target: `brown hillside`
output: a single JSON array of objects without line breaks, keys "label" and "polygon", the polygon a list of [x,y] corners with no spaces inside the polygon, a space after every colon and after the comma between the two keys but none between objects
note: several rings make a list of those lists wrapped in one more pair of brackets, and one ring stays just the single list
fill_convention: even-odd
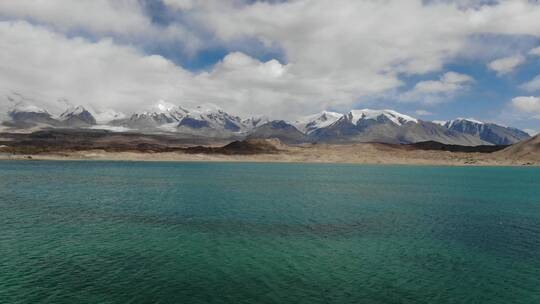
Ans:
[{"label": "brown hillside", "polygon": [[540,161],[540,135],[538,135],[529,139],[515,144],[503,150],[494,153],[499,157],[513,160],[528,161],[533,161],[537,162]]}]

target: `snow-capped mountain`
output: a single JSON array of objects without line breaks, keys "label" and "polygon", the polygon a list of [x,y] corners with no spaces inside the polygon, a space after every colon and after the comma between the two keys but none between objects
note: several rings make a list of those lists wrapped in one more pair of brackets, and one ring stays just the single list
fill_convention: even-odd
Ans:
[{"label": "snow-capped mountain", "polygon": [[309,134],[314,131],[328,126],[335,122],[343,116],[343,114],[334,112],[327,111],[323,111],[323,112],[316,114],[303,117],[295,121],[293,124],[298,130],[306,134]]},{"label": "snow-capped mountain", "polygon": [[479,138],[491,144],[500,145],[508,145],[530,138],[529,134],[518,129],[499,125],[492,123],[487,123],[469,118],[458,118],[458,119],[447,121],[443,123],[439,122],[443,126],[448,129],[457,132],[474,136]]},{"label": "snow-capped mountain", "polygon": [[205,105],[203,106],[199,106],[194,109],[188,111],[187,115],[179,121],[178,128],[185,128],[198,129],[205,128],[228,132],[238,132],[245,131],[246,127],[243,123],[240,117],[231,115],[219,108],[213,105]]},{"label": "snow-capped mountain", "polygon": [[358,142],[407,143],[426,141],[438,141],[442,143],[466,145],[479,145],[487,143],[473,136],[454,132],[434,123],[422,121],[407,115],[391,110],[381,110],[363,109],[361,110],[353,110],[346,114],[332,113],[325,112],[298,120],[293,123],[289,123],[282,121],[273,121],[256,128],[249,136],[253,138],[278,138],[285,142],[353,143]]},{"label": "snow-capped mountain", "polygon": [[42,128],[51,127],[66,127],[70,128],[89,127],[97,124],[93,115],[82,106],[72,107],[68,108],[60,115],[56,117],[51,114],[46,110],[32,105],[19,105],[12,109],[8,114],[11,120],[3,124],[13,128],[26,129],[38,127]]},{"label": "snow-capped mountain", "polygon": [[168,127],[174,127],[187,115],[189,111],[179,106],[175,106],[161,101],[148,110],[139,113],[135,113],[127,118],[117,119],[110,122],[109,124],[115,126],[121,126],[136,130],[156,130],[162,128],[167,129],[167,125],[173,125]]},{"label": "snow-capped mountain", "polygon": [[381,110],[363,109],[361,110],[353,110],[345,115],[347,120],[356,125],[362,122],[366,122],[375,121],[381,123],[391,122],[397,126],[401,126],[408,123],[418,123],[417,119],[404,114],[399,113],[393,110]]},{"label": "snow-capped mountain", "polygon": [[249,129],[253,129],[269,122],[270,122],[270,118],[269,120],[266,116],[254,116],[256,117],[252,117],[242,120],[242,124],[248,128]]},{"label": "snow-capped mountain", "polygon": [[11,121],[4,122],[3,124],[9,127],[25,129],[26,128],[41,127],[52,126],[56,125],[58,121],[54,119],[52,115],[44,109],[31,105],[17,105],[7,113]]},{"label": "snow-capped mountain", "polygon": [[477,145],[486,144],[486,142],[472,136],[454,132],[434,123],[422,121],[407,115],[391,110],[381,110],[363,109],[361,110],[353,110],[344,115],[335,122],[323,128],[317,129],[310,133],[310,137],[312,141],[320,142],[339,143],[364,142],[401,143],[411,143],[431,140],[447,144],[472,145]]},{"label": "snow-capped mountain", "polygon": [[110,124],[116,126],[121,126],[136,130],[150,131],[173,132],[191,135],[214,137],[226,137],[249,130],[240,117],[228,114],[228,113],[213,105],[203,105],[190,109],[165,103],[166,102],[159,102],[148,111],[132,114],[129,118],[112,121]]},{"label": "snow-capped mountain", "polygon": [[85,127],[92,126],[97,124],[96,120],[93,115],[82,106],[78,106],[69,108],[60,115],[58,120],[59,120],[62,126],[69,127]]},{"label": "snow-capped mountain", "polygon": [[[236,115],[232,115],[213,105],[204,105],[190,109],[160,101],[150,109],[124,118],[122,113],[114,112],[101,116],[98,124],[94,115],[81,106],[71,107],[58,116],[53,116],[46,110],[30,105],[18,106],[9,111],[9,121],[2,124],[13,129],[56,128],[99,128],[116,131],[174,133],[187,138],[233,139],[250,138],[277,138],[287,143],[352,143],[363,142],[400,143],[413,143],[425,141],[435,141],[446,144],[466,145],[470,146],[491,144],[500,145],[511,144],[531,137],[525,131],[470,119],[457,119],[449,121],[428,122],[391,110],[375,110],[371,109],[353,110],[345,114],[325,111],[298,119],[292,122],[281,120],[269,120],[263,116],[244,119]],[[103,121],[102,116],[110,117],[114,120],[107,122]]]}]

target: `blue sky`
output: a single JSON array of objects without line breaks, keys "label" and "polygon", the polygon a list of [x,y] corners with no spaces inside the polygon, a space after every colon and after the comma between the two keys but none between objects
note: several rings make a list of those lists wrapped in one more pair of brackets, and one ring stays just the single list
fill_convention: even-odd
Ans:
[{"label": "blue sky", "polygon": [[[239,115],[262,115],[290,119],[324,110],[348,111],[353,108],[390,108],[427,120],[444,120],[459,117],[468,117],[540,131],[540,80],[531,82],[540,72],[540,17],[540,3],[523,0],[441,0],[433,1],[411,0],[368,1],[346,0],[327,1],[293,0],[289,1],[195,0],[100,0],[88,2],[61,0],[36,4],[29,0],[0,2],[0,26],[2,49],[0,89],[6,97],[16,93],[28,97],[24,100],[55,111],[61,111],[60,99],[88,107],[99,115],[124,114],[149,109],[159,102],[188,106],[210,102]],[[6,100],[0,106],[3,111],[12,105]]]}]

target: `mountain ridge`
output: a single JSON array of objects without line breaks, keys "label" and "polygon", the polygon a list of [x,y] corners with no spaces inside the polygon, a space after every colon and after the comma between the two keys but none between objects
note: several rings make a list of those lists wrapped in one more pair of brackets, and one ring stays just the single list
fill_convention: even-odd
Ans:
[{"label": "mountain ridge", "polygon": [[530,138],[529,134],[521,130],[492,123],[485,123],[477,120],[460,118],[448,121],[425,121],[388,109],[379,110],[373,109],[354,109],[344,114],[328,111],[306,116],[293,121],[273,120],[263,117],[242,118],[228,113],[214,105],[202,105],[192,109],[160,102],[147,111],[135,113],[128,117],[110,121],[102,124],[98,123],[92,113],[82,106],[70,107],[56,118],[46,110],[31,105],[18,107],[8,113],[11,120],[2,124],[13,129],[58,127],[79,128],[98,128],[108,126],[119,127],[133,132],[170,133],[178,133],[191,136],[237,140],[242,138],[251,139],[267,139],[276,138],[288,144],[314,143],[330,143],[334,144],[372,142],[396,144],[408,144],[429,141],[436,141],[444,144],[473,146],[484,145],[508,145]]}]

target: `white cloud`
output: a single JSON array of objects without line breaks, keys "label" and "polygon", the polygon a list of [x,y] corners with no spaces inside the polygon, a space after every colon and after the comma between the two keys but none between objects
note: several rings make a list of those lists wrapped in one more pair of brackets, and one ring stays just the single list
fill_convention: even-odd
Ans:
[{"label": "white cloud", "polygon": [[[482,34],[528,35],[540,37],[540,6],[528,0],[501,1],[490,6],[481,0],[436,1],[408,0],[371,1],[350,0],[318,1],[308,0],[255,2],[238,0],[163,0],[179,17],[166,26],[154,24],[138,0],[51,1],[19,0],[15,1],[0,1],[0,60],[0,88],[4,91],[17,91],[32,96],[44,103],[55,104],[58,98],[67,97],[75,103],[83,103],[104,111],[110,108],[117,111],[139,110],[160,99],[180,104],[211,102],[231,111],[275,115],[303,114],[328,108],[349,107],[356,103],[400,88],[402,75],[433,73],[444,73],[444,65],[466,50],[472,36]],[[149,56],[136,49],[131,40],[143,40],[152,43],[166,42],[178,46],[178,52],[194,53],[207,44],[232,51],[225,58],[207,71],[197,74],[188,71],[159,56]],[[473,80],[469,76],[447,72],[438,80],[420,82],[408,94],[408,98],[425,102],[441,102],[468,88]],[[283,60],[257,61],[257,48],[281,49]],[[65,38],[80,32],[91,33],[96,42],[78,38]],[[252,48],[241,45],[243,52],[237,52],[240,42],[255,40],[261,43]],[[41,27],[17,21],[22,19],[45,25]]]},{"label": "white cloud", "polygon": [[467,75],[454,72],[448,72],[440,76],[439,80],[434,80],[420,81],[410,90],[402,94],[399,98],[400,100],[410,102],[417,102],[429,104],[439,103],[445,101],[470,88],[470,85],[474,82],[473,78]]},{"label": "white cloud", "polygon": [[[156,26],[146,14],[140,0],[93,0],[89,1],[55,0],[41,1],[31,0],[18,0],[16,1],[0,1],[0,17],[4,20],[24,20],[49,27],[58,32],[68,33],[79,32],[90,34],[99,38],[104,38],[112,36],[121,37],[129,41],[143,41],[149,43],[175,42],[182,41],[182,46],[177,52],[190,55],[197,51],[204,43],[196,33],[188,29],[184,25],[176,23],[166,26]],[[179,3],[188,1],[175,0]]]},{"label": "white cloud", "polygon": [[0,92],[7,94],[18,92],[35,100],[43,106],[54,108],[65,107],[56,100],[64,97],[72,103],[80,103],[102,112],[110,108],[126,111],[142,106],[146,103],[156,101],[158,96],[165,98],[176,98],[182,94],[182,84],[190,77],[190,73],[176,66],[169,61],[159,56],[146,56],[129,47],[119,46],[108,38],[94,43],[80,38],[70,39],[41,27],[37,27],[24,22],[0,22],[0,71]]},{"label": "white cloud", "polygon": [[513,108],[521,112],[528,113],[540,113],[540,97],[530,96],[520,96],[512,99],[511,104]]},{"label": "white cloud", "polygon": [[[296,75],[293,64],[283,64],[275,60],[262,62],[240,52],[230,53],[209,72],[193,73],[175,65],[170,61],[160,56],[143,54],[131,47],[117,45],[110,38],[94,42],[79,38],[69,39],[58,33],[24,22],[0,22],[0,71],[0,93],[7,96],[17,92],[29,98],[29,102],[59,112],[66,104],[59,99],[65,99],[72,104],[81,104],[97,112],[99,117],[108,117],[116,112],[129,113],[136,110],[146,109],[159,100],[180,105],[193,106],[203,103],[214,103],[227,110],[241,114],[265,114],[269,116],[288,117],[306,111],[316,111],[328,107],[330,98],[341,100],[352,100],[354,93],[347,93],[348,88],[344,87],[342,94],[335,94],[334,88],[341,86],[333,80],[312,79]],[[1,102],[0,109],[4,113],[10,104]]]},{"label": "white cloud", "polygon": [[532,119],[530,118],[540,120],[540,97],[532,96],[520,96],[512,99],[510,103],[511,108],[514,110],[519,118]]},{"label": "white cloud", "polygon": [[[253,4],[243,5],[236,1],[206,1],[195,5],[191,10],[197,12],[192,16],[225,43],[248,37],[254,37],[267,46],[278,46],[283,49],[290,66],[288,71],[300,78],[314,80],[305,82],[312,83],[317,88],[328,86],[328,98],[347,104],[398,88],[402,85],[399,74],[419,74],[440,71],[445,64],[466,50],[471,36],[483,34],[520,34],[540,36],[540,6],[526,0],[504,1],[491,5],[483,5],[485,1],[446,1],[441,3],[424,5],[424,1],[416,0],[378,1],[336,0],[324,1],[259,2]],[[468,87],[462,83],[425,82],[417,87],[418,91],[432,91],[424,99],[430,102],[439,102]]]},{"label": "white cloud", "polygon": [[534,136],[538,135],[540,133],[537,130],[533,129],[524,129],[523,131],[527,132],[529,135]]},{"label": "white cloud", "polygon": [[540,56],[540,47],[536,47],[536,48],[531,49],[529,52],[530,55],[533,55]]},{"label": "white cloud", "polygon": [[531,92],[540,91],[540,75],[537,75],[536,77],[529,81],[521,85],[521,88],[527,91]]},{"label": "white cloud", "polygon": [[49,0],[45,1],[27,0],[21,0],[11,1],[0,1],[0,15],[24,19],[28,18],[35,21],[50,24],[62,30],[78,30],[82,29],[94,32],[111,33],[118,33],[122,34],[129,33],[145,32],[150,26],[150,20],[143,15],[142,8],[137,0],[112,1],[108,0],[77,1],[69,0]]},{"label": "white cloud", "polygon": [[498,76],[502,76],[503,75],[511,72],[517,67],[522,64],[527,60],[524,56],[518,54],[518,55],[511,56],[503,58],[498,59],[493,61],[488,64],[489,69],[490,69],[496,72]]},{"label": "white cloud", "polygon": [[193,8],[195,5],[194,1],[192,0],[164,0],[163,2],[168,6],[174,9],[184,10],[188,10]]},{"label": "white cloud", "polygon": [[[204,5],[200,18],[220,39],[229,40],[246,36],[255,37],[268,44],[277,43],[287,51],[288,58],[296,62],[303,62],[314,69],[364,69],[374,68],[380,72],[392,67],[394,71],[413,73],[429,72],[439,69],[449,57],[466,48],[466,38],[473,34],[487,33],[522,34],[538,35],[540,31],[540,7],[524,0],[510,1],[502,1],[499,5],[483,6],[479,8],[459,9],[448,0],[438,4],[424,5],[420,0],[377,1],[335,0],[337,1],[296,1],[281,3],[257,3],[250,5],[231,4],[229,0],[219,5]],[[512,20],[511,24],[505,20]]]},{"label": "white cloud", "polygon": [[430,116],[435,114],[431,112],[426,110],[420,109],[419,109],[415,111],[416,114],[420,116]]}]

